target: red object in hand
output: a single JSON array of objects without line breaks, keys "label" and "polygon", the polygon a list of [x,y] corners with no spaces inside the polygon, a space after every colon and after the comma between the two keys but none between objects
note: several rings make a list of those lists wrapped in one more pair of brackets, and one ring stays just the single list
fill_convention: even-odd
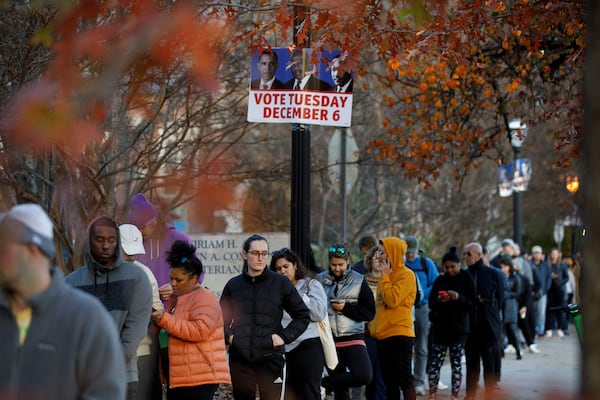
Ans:
[{"label": "red object in hand", "polygon": [[441,296],[448,296],[448,292],[446,291],[438,291],[438,295]]}]

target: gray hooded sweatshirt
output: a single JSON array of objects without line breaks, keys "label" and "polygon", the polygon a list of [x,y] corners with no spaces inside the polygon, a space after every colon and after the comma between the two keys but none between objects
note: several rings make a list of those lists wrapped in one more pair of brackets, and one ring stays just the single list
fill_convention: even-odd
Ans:
[{"label": "gray hooded sweatshirt", "polygon": [[[138,382],[136,349],[138,345],[147,332],[152,306],[152,291],[150,283],[144,271],[132,263],[123,260],[121,252],[121,244],[118,226],[113,219],[107,216],[101,216],[92,221],[89,225],[86,233],[83,253],[84,265],[71,273],[65,278],[66,282],[73,286],[93,295],[102,302],[111,315],[117,327],[125,356],[127,365],[127,382]],[[114,262],[107,266],[102,265],[96,261],[92,254],[91,247],[91,233],[96,223],[105,226],[114,226],[117,242]]]}]

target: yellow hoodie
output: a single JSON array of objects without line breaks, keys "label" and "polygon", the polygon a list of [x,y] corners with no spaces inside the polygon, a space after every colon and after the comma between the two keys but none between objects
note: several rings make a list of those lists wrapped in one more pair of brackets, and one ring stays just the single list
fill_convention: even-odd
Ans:
[{"label": "yellow hoodie", "polygon": [[394,336],[402,336],[415,337],[412,314],[412,309],[417,289],[415,276],[414,272],[405,266],[404,261],[407,245],[405,241],[396,237],[388,237],[381,240],[389,259],[392,270],[390,274],[382,276],[377,287],[376,302],[376,311],[374,319],[369,324],[369,331],[371,336],[379,340]]}]

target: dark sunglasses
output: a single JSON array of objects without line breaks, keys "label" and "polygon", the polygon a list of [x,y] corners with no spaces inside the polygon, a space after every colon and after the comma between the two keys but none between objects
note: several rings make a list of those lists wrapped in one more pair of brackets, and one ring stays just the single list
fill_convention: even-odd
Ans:
[{"label": "dark sunglasses", "polygon": [[328,254],[331,255],[344,255],[347,253],[347,249],[344,247],[337,247],[333,246],[328,248]]},{"label": "dark sunglasses", "polygon": [[284,256],[287,254],[291,253],[291,252],[287,247],[277,250],[273,251],[272,254],[273,257]]},{"label": "dark sunglasses", "polygon": [[472,255],[472,253],[468,251],[467,252],[463,252],[463,256],[471,257]]}]

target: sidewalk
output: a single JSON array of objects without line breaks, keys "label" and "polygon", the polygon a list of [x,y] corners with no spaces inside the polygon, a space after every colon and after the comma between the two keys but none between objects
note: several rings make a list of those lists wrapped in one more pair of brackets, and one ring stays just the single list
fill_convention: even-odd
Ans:
[{"label": "sidewalk", "polygon": [[[571,326],[570,334],[561,339],[555,335],[550,338],[537,338],[537,345],[542,352],[538,354],[529,353],[527,349],[522,352],[522,360],[516,360],[516,354],[506,354],[502,362],[502,375],[499,392],[495,400],[574,400],[578,397],[581,350],[575,329]],[[450,385],[451,375],[448,359],[442,368],[441,375],[442,380],[445,384]],[[437,399],[442,400],[450,400],[450,388],[438,392]],[[466,367],[463,363],[463,381],[459,398],[463,399],[465,395],[465,385]],[[484,399],[483,386],[483,378],[480,378],[480,388],[477,394],[477,400]],[[417,399],[427,399],[427,396],[418,396]]]}]

